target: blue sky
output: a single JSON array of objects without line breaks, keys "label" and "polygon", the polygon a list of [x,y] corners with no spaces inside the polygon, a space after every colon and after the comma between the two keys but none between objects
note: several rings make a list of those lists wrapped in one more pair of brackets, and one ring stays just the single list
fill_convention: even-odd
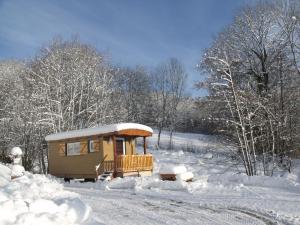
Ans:
[{"label": "blue sky", "polygon": [[7,59],[16,58],[20,59],[33,57],[41,46],[46,45],[55,36],[61,36],[67,39],[77,34],[82,41],[89,43],[95,46],[101,51],[109,55],[112,63],[127,66],[143,65],[149,69],[171,57],[175,57],[182,61],[189,76],[187,85],[189,92],[195,96],[204,93],[192,90],[194,82],[202,78],[195,69],[195,65],[199,62],[203,50],[209,46],[215,35],[231,22],[238,9],[250,1],[242,0],[112,0],[88,0],[84,1],[76,0],[29,0],[25,1],[9,0],[0,0],[0,59]]}]

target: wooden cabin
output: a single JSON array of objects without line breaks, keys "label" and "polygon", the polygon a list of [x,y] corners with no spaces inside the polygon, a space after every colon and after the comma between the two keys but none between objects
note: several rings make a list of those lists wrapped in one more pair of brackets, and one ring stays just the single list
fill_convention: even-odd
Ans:
[{"label": "wooden cabin", "polygon": [[[66,179],[78,178],[91,179],[100,179],[103,174],[110,174],[114,177],[121,177],[129,175],[139,175],[137,176],[151,175],[153,168],[153,158],[151,154],[147,154],[146,147],[146,138],[153,135],[153,130],[149,127],[144,125],[133,123],[121,123],[65,132],[48,135],[45,139],[48,144],[48,148],[49,174]],[[143,154],[137,154],[136,147],[136,137],[143,137]]]}]

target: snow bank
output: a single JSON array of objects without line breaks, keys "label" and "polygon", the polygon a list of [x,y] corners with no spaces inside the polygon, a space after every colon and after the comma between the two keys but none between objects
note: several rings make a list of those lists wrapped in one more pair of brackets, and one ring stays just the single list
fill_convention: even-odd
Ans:
[{"label": "snow bank", "polygon": [[209,176],[208,181],[210,183],[216,185],[220,185],[230,187],[242,186],[246,186],[270,188],[281,189],[293,191],[299,191],[300,185],[299,183],[294,181],[291,178],[290,180],[285,178],[285,176],[280,177],[260,176],[248,176],[245,174],[235,174],[231,172],[228,172],[223,174],[217,175],[213,175]]},{"label": "snow bank", "polygon": [[11,169],[11,177],[19,177],[24,175],[25,174],[25,170],[23,166],[19,165],[13,165]]},{"label": "snow bank", "polygon": [[194,176],[192,172],[184,172],[186,173],[177,174],[176,176],[176,180],[188,181],[193,179]]},{"label": "snow bank", "polygon": [[10,181],[11,170],[7,167],[1,164],[0,165],[0,213],[1,211],[0,222],[1,225],[8,225],[12,224],[17,225],[25,224],[38,225],[50,225],[58,224],[63,225],[81,223],[88,220],[91,208],[82,202],[77,194],[63,190],[63,185],[59,183],[53,178],[49,178],[43,175],[35,175],[25,172],[25,175]]},{"label": "snow bank", "polygon": [[3,165],[3,164],[0,163],[0,188],[8,184],[11,180],[11,171],[8,167]]},{"label": "snow bank", "polygon": [[102,134],[110,133],[129,129],[133,129],[147,131],[151,133],[153,133],[153,129],[149,127],[141,124],[133,123],[120,123],[118,124],[113,124],[96,127],[77,130],[53,134],[46,136],[45,140],[48,141],[52,141],[66,139],[80,137],[84,137]]},{"label": "snow bank", "polygon": [[187,172],[187,168],[183,165],[176,166],[174,165],[167,165],[165,164],[160,168],[159,173],[162,180],[173,180],[186,181],[190,181],[192,180],[194,176],[192,172]]},{"label": "snow bank", "polygon": [[212,159],[213,158],[213,154],[211,153],[207,153],[203,155],[203,158],[206,159]]}]

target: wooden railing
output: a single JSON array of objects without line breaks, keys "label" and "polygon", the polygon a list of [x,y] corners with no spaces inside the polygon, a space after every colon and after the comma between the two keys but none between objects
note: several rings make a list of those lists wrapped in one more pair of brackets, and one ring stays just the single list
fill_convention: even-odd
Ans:
[{"label": "wooden railing", "polygon": [[[116,172],[132,172],[147,171],[151,171],[153,168],[153,156],[149,154],[145,154],[147,155],[120,155],[117,157],[117,161]],[[101,173],[106,172],[110,172],[114,171],[114,161],[112,160],[107,161],[107,160],[102,162],[100,167],[99,169],[99,173],[101,170]]]},{"label": "wooden railing", "polygon": [[119,155],[117,159],[117,167],[116,165],[117,172],[126,172],[145,171],[149,171],[153,169],[153,156],[149,154],[145,154],[147,155]]},{"label": "wooden railing", "polygon": [[102,168],[103,172],[110,172],[114,171],[114,161],[112,160],[108,160],[110,161],[104,161],[103,164]]}]

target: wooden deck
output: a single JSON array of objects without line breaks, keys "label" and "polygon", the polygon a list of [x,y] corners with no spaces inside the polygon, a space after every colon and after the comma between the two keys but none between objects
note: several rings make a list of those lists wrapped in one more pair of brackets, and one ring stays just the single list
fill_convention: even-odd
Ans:
[{"label": "wooden deck", "polygon": [[[121,155],[117,156],[116,165],[116,172],[124,174],[124,173],[139,172],[148,171],[152,171],[153,169],[153,157],[150,153],[145,155]],[[115,168],[114,161],[112,160],[110,161],[104,161],[101,166],[101,170],[100,168],[101,173],[106,172],[113,172]]]}]

